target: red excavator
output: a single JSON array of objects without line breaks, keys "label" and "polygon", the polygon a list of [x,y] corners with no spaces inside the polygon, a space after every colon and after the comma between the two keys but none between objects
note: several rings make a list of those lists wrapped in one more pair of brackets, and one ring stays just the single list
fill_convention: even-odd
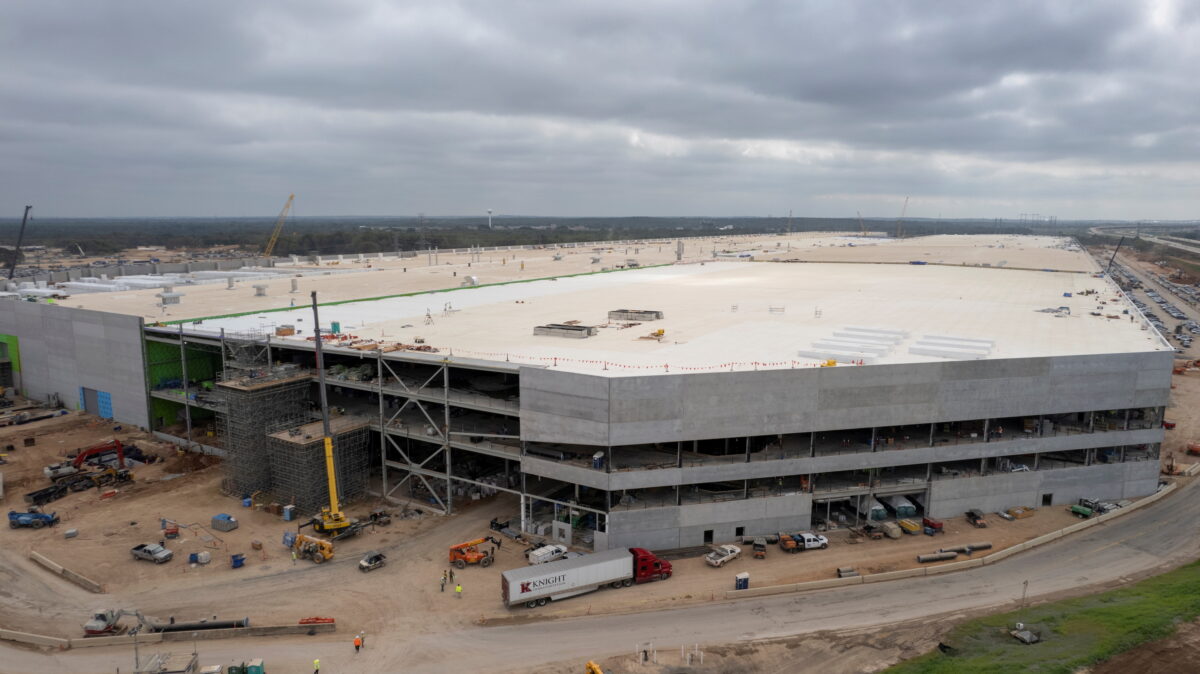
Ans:
[{"label": "red excavator", "polygon": [[54,481],[77,474],[81,471],[84,464],[89,458],[115,452],[117,457],[117,466],[120,470],[125,468],[124,447],[119,440],[115,439],[82,449],[72,460],[46,466],[43,470],[44,475]]}]

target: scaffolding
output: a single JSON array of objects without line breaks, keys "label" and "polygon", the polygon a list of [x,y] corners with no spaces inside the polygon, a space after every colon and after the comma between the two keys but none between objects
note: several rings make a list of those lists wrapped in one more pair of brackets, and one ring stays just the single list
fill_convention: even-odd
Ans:
[{"label": "scaffolding", "polygon": [[218,416],[218,427],[226,454],[224,464],[226,490],[236,495],[246,496],[260,491],[269,491],[273,488],[272,467],[267,446],[267,437],[270,433],[303,424],[309,416],[309,394],[311,374],[294,366],[253,372],[260,376],[244,376],[219,382],[215,386],[224,401],[224,412]]},{"label": "scaffolding", "polygon": [[[272,491],[277,498],[296,506],[300,514],[316,513],[329,503],[322,423],[314,422],[271,433],[267,439],[273,483]],[[350,502],[366,494],[369,467],[370,420],[364,417],[350,416],[337,416],[330,419],[339,498],[343,503]]]}]

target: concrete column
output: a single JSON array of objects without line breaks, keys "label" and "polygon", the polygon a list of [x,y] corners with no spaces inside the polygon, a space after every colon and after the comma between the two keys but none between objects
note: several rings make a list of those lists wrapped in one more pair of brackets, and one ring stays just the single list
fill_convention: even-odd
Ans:
[{"label": "concrete column", "polygon": [[613,447],[609,446],[610,447],[606,447],[605,473],[612,473],[612,465],[614,458]]},{"label": "concrete column", "polygon": [[1126,450],[1126,446],[1122,445],[1120,449],[1119,460],[1121,463],[1125,463]]},{"label": "concrete column", "polygon": [[932,475],[933,463],[929,463],[927,466],[926,479],[925,477],[926,482],[930,482],[932,479]]},{"label": "concrete column", "polygon": [[682,441],[677,441],[677,467],[682,467]]},{"label": "concrete column", "polygon": [[877,451],[877,429],[873,426],[871,429],[871,441],[870,439],[871,451],[873,452]]},{"label": "concrete column", "polygon": [[981,461],[980,468],[980,475],[984,475],[986,470],[986,462],[988,458],[984,457],[979,460]]},{"label": "concrete column", "polygon": [[929,444],[930,448],[934,446],[935,423],[930,424]]},{"label": "concrete column", "polygon": [[682,504],[682,485],[675,485],[676,499],[676,505],[678,506]]},{"label": "concrete column", "polygon": [[810,431],[810,458],[815,457],[815,431]]},{"label": "concrete column", "polygon": [[747,435],[745,445],[745,462],[750,462],[750,452],[751,438]]},{"label": "concrete column", "polygon": [[[376,389],[380,430],[381,472],[381,492],[386,498],[388,491],[388,481],[386,457],[388,440],[386,434],[385,405],[383,391],[383,367],[382,352],[377,350],[377,366]],[[507,479],[508,461],[505,460],[505,470],[506,474],[505,487],[510,487]]]},{"label": "concrete column", "polygon": [[748,497],[748,480],[743,480],[743,499],[747,499]]},{"label": "concrete column", "polygon": [[1087,432],[1091,433],[1094,432],[1094,412],[1088,412],[1087,419]]},{"label": "concrete column", "polygon": [[527,531],[526,498],[524,486],[524,472],[522,475],[522,492],[519,496],[520,502],[520,529],[523,533]]},{"label": "concrete column", "polygon": [[1039,414],[1037,422],[1037,431],[1036,435],[1039,437],[1043,437],[1044,420],[1044,416]]},{"label": "concrete column", "polygon": [[983,435],[984,433],[985,442],[990,442],[990,420],[985,418],[984,423]]},{"label": "concrete column", "polygon": [[1126,408],[1125,412],[1125,416],[1124,421],[1123,430],[1129,430],[1129,424],[1131,416],[1131,410]]}]

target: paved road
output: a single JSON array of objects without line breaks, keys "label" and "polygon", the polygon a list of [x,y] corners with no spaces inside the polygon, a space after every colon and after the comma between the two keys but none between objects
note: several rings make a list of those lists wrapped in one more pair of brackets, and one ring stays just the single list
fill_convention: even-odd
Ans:
[{"label": "paved road", "polygon": [[[869,627],[931,616],[1012,604],[1020,599],[1024,580],[1028,580],[1030,598],[1117,581],[1190,561],[1200,556],[1200,489],[1194,481],[1157,504],[991,566],[948,575],[772,597],[637,614],[575,618],[516,626],[476,627],[456,632],[370,636],[367,651],[355,656],[347,635],[200,642],[203,663],[230,662],[239,657],[264,657],[271,666],[302,672],[314,656],[322,658],[322,672],[444,672],[448,662],[463,670],[522,671],[534,666],[569,659],[579,661],[632,651],[636,643],[650,641],[664,649],[676,649],[682,644],[714,644],[801,634],[818,631]],[[127,671],[132,659],[128,649],[73,650],[48,656],[0,645],[0,672],[81,673]]]}]

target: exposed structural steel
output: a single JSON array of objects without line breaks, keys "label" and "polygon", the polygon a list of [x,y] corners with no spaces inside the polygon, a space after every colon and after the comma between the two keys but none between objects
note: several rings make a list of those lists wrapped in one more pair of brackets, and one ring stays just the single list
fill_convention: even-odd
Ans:
[{"label": "exposed structural steel", "polygon": [[273,253],[275,247],[289,212],[294,202],[295,194],[290,194],[284,206],[279,215],[273,230],[263,252],[264,257],[270,257]]}]

